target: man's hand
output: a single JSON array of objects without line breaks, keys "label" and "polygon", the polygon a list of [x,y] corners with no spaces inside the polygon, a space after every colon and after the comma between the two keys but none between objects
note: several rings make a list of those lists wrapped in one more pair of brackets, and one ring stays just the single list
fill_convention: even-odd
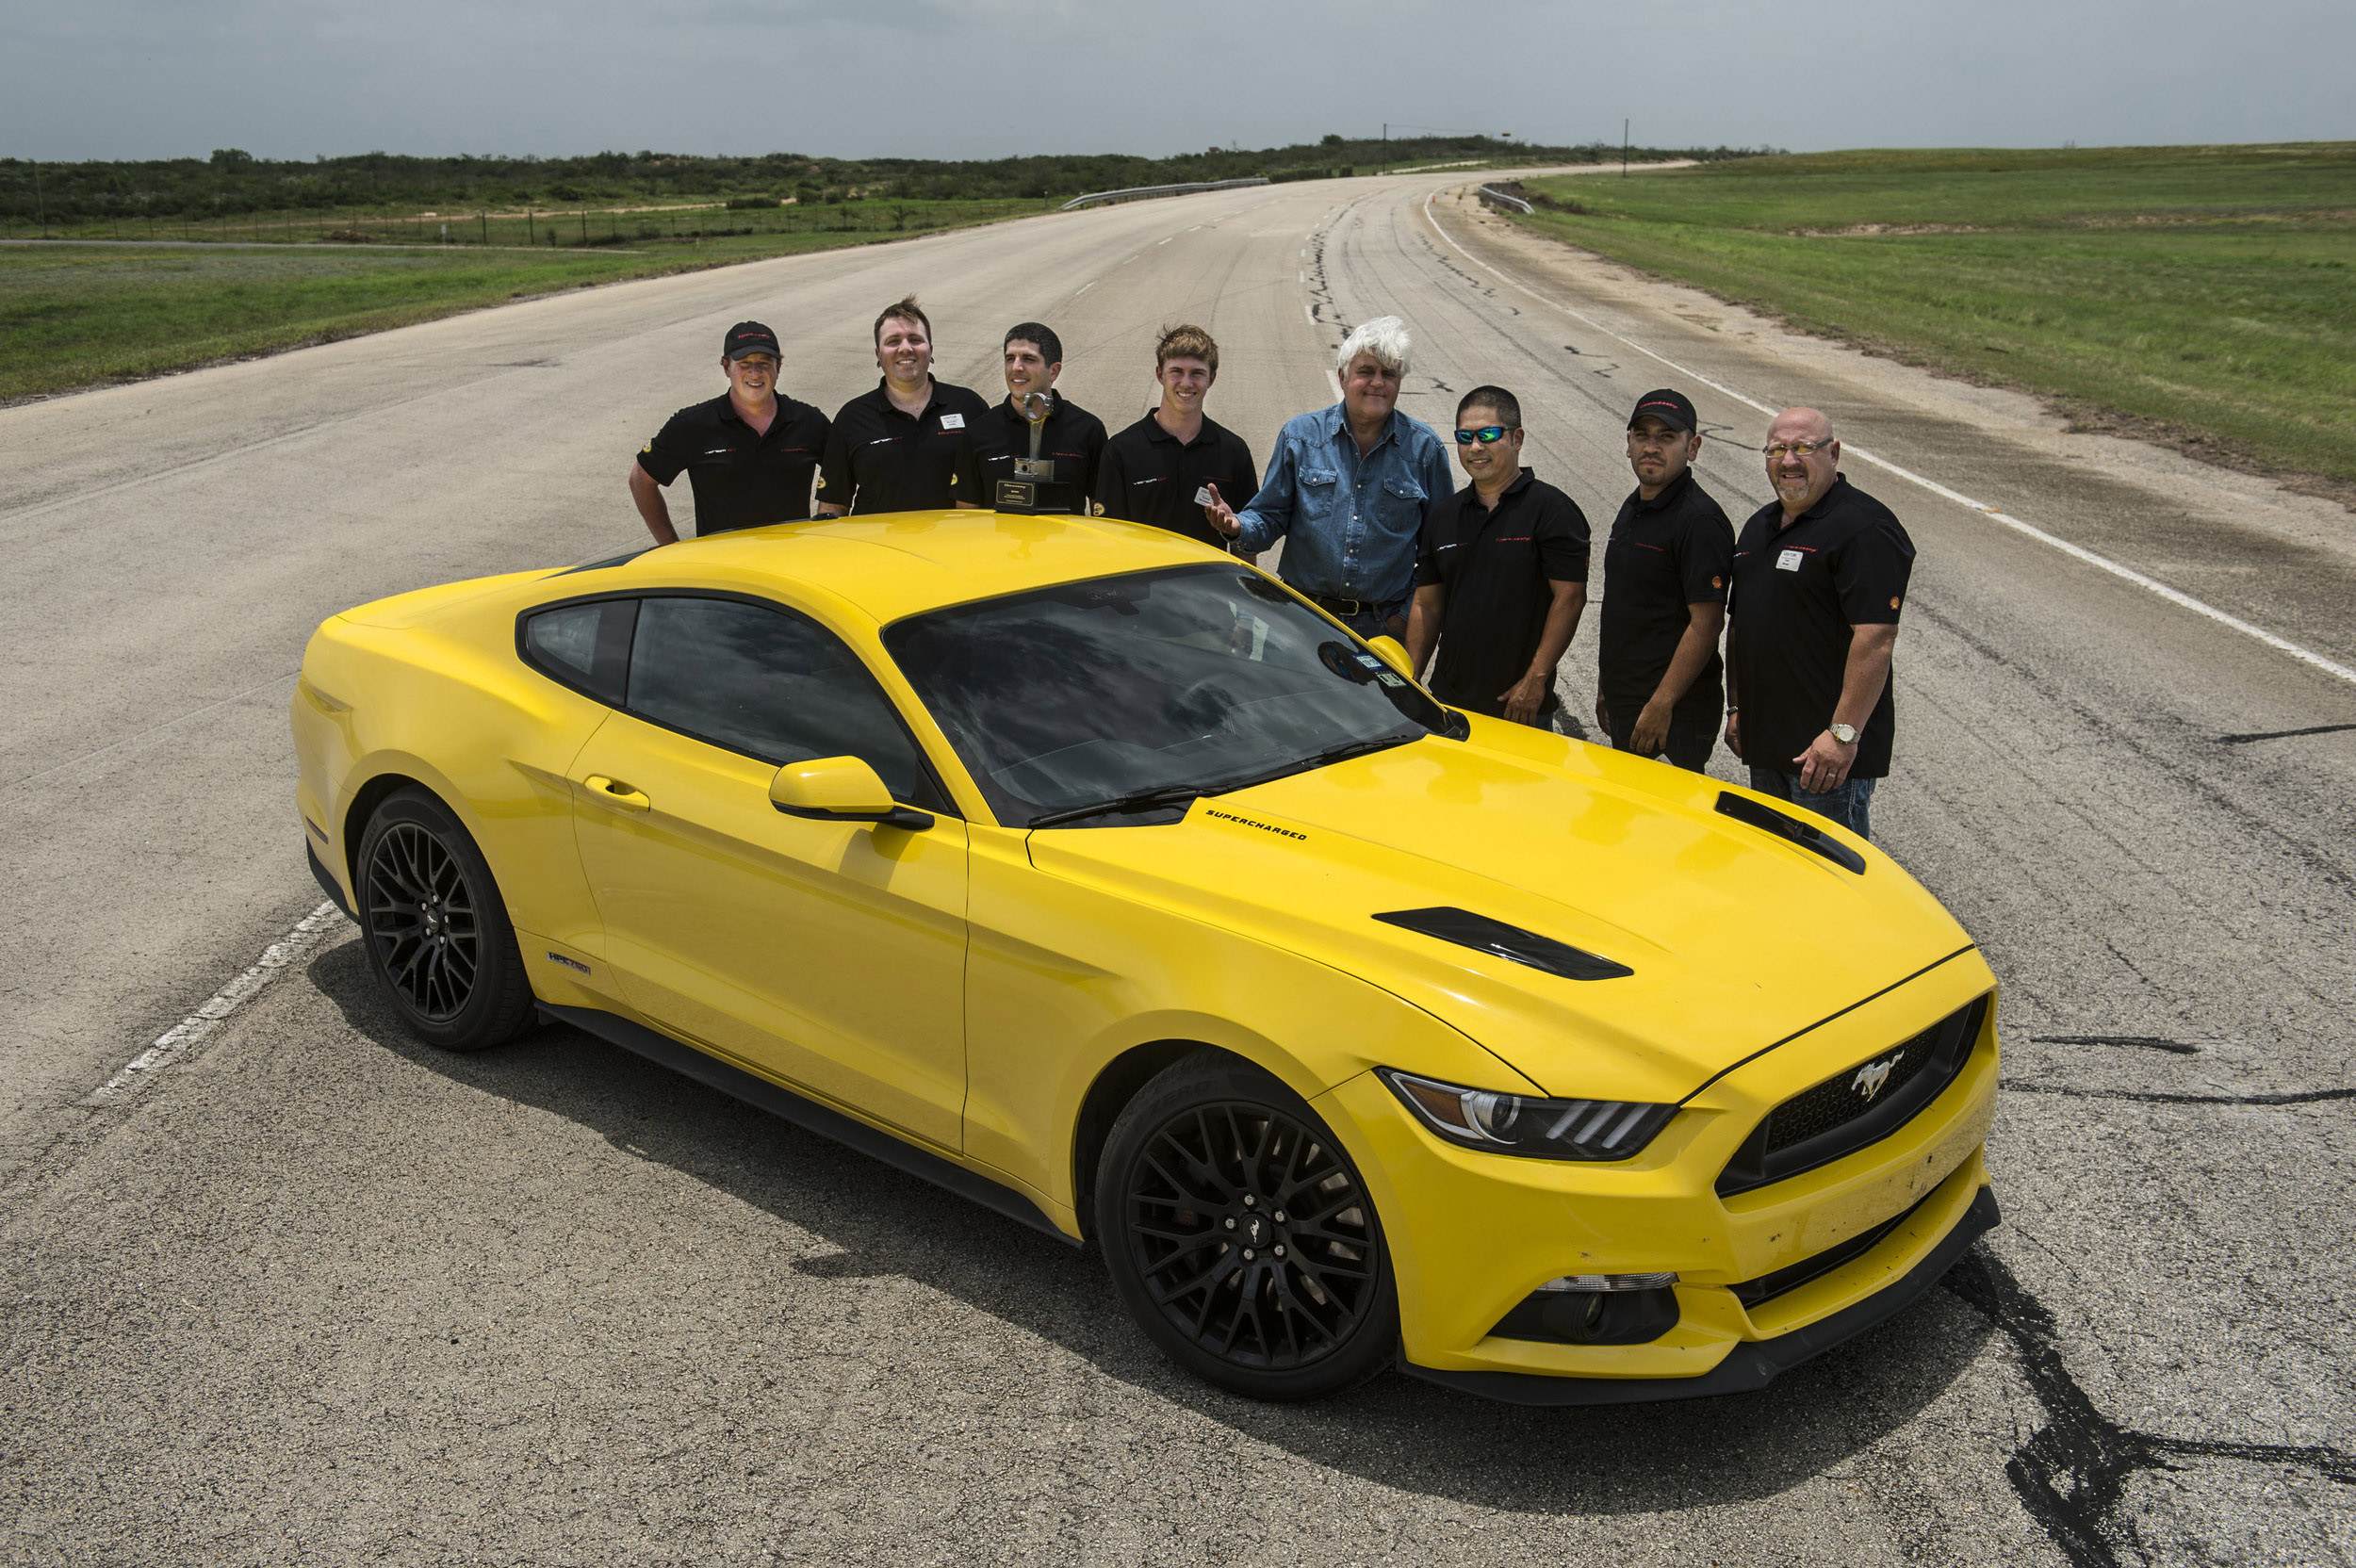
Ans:
[{"label": "man's hand", "polygon": [[1641,711],[1630,733],[1630,750],[1636,755],[1649,758],[1660,756],[1664,746],[1672,710],[1656,700],[1648,702]]},{"label": "man's hand", "polygon": [[1802,789],[1810,792],[1823,793],[1838,789],[1845,781],[1858,748],[1854,744],[1845,745],[1833,737],[1828,729],[1818,735],[1806,751],[1792,759],[1798,766]]},{"label": "man's hand", "polygon": [[1206,518],[1221,534],[1230,539],[1238,537],[1242,531],[1242,525],[1232,508],[1221,498],[1215,483],[1207,483],[1204,487],[1212,500],[1203,508]]},{"label": "man's hand", "polygon": [[1744,760],[1739,730],[1739,713],[1737,710],[1730,708],[1726,710],[1724,737],[1730,752],[1739,760]]},{"label": "man's hand", "polygon": [[1543,673],[1530,673],[1500,694],[1504,717],[1513,722],[1525,725],[1534,724],[1548,689],[1548,681]]},{"label": "man's hand", "polygon": [[1595,697],[1595,713],[1599,733],[1607,741],[1612,733],[1607,702],[1600,690]]}]

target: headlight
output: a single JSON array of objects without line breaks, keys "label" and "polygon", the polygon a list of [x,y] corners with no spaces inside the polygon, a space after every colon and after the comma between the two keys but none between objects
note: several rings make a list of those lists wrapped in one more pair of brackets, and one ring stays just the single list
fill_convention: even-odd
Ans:
[{"label": "headlight", "polygon": [[1678,1107],[1667,1103],[1543,1099],[1462,1087],[1388,1069],[1378,1069],[1379,1075],[1427,1127],[1454,1142],[1500,1153],[1562,1160],[1610,1161],[1633,1157],[1660,1132]]}]

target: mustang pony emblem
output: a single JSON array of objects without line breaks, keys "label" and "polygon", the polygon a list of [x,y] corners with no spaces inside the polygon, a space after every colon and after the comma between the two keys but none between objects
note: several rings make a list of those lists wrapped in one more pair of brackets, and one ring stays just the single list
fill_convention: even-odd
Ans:
[{"label": "mustang pony emblem", "polygon": [[1859,1069],[1854,1078],[1851,1086],[1870,1103],[1885,1085],[1891,1071],[1906,1053],[1902,1050],[1885,1060],[1870,1063]]}]

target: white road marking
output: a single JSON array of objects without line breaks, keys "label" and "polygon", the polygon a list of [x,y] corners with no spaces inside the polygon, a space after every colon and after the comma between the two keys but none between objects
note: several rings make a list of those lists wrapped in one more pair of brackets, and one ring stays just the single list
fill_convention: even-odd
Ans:
[{"label": "white road marking", "polygon": [[1157,246],[1162,245],[1166,245],[1173,240],[1176,236],[1172,236],[1156,242]]},{"label": "white road marking", "polygon": [[[2164,583],[1864,449],[1843,443],[1842,453],[1872,465],[2050,547],[2331,676],[2356,684],[2356,671],[2210,605]],[[1682,366],[1653,350],[1605,326],[1574,308],[1542,295],[1469,253],[1440,225],[1433,210],[1436,191],[1425,201],[1425,216],[1441,237],[1465,258],[1528,296],[1653,359],[1679,374],[1773,418],[1780,411]]]},{"label": "white road marking", "polygon": [[103,1105],[119,1101],[149,1074],[184,1054],[189,1047],[217,1029],[238,1006],[257,994],[343,918],[334,902],[322,902],[260,956],[257,961],[218,990],[208,1000],[80,1102],[87,1105]]},{"label": "white road marking", "polygon": [[1096,280],[1091,280],[1090,282],[1082,286],[1076,290],[1073,296],[1074,300],[1080,295],[1085,293],[1093,286]]}]

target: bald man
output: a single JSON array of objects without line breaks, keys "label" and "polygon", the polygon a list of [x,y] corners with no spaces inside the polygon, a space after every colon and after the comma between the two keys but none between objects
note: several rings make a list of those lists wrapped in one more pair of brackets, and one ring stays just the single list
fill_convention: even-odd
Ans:
[{"label": "bald man", "polygon": [[1795,407],[1775,416],[1763,449],[1767,476],[1778,498],[1749,517],[1736,542],[1728,603],[1726,743],[1749,767],[1751,788],[1816,811],[1862,837],[1870,837],[1870,805],[1875,783],[1889,773],[1895,731],[1890,669],[1915,548],[1890,510],[1850,484],[1839,471],[1841,446],[1825,415]]}]

